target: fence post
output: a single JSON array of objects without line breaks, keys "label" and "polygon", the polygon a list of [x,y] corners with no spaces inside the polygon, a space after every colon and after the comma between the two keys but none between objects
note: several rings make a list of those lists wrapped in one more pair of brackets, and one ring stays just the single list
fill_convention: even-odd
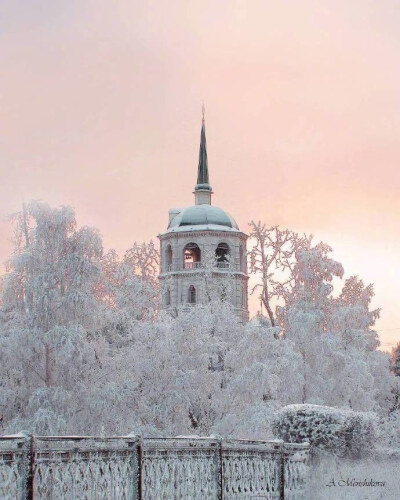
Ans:
[{"label": "fence post", "polygon": [[140,435],[137,442],[137,500],[142,500],[142,439]]},{"label": "fence post", "polygon": [[26,494],[27,500],[33,500],[34,496],[34,465],[35,467],[34,461],[35,457],[34,450],[34,436],[30,433],[27,437],[27,448],[28,446],[27,452],[28,466],[26,486]]},{"label": "fence post", "polygon": [[284,493],[285,485],[285,446],[283,442],[281,446],[280,461],[280,489],[279,487],[280,497],[279,495],[280,500],[284,500],[285,496],[285,491]]},{"label": "fence post", "polygon": [[220,437],[218,440],[218,477],[217,494],[218,500],[223,500],[223,461],[222,444],[222,440]]}]

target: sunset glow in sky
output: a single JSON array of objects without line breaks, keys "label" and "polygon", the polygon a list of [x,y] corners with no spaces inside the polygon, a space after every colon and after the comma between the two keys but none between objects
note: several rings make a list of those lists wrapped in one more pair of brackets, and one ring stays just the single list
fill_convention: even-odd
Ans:
[{"label": "sunset glow in sky", "polygon": [[0,0],[0,171],[0,258],[3,262],[11,252],[11,230],[5,216],[20,209],[22,199],[42,199],[52,205],[70,204],[76,208],[79,224],[95,226],[102,232],[105,247],[122,251],[136,241],[153,239],[166,228],[169,207],[192,205],[198,157],[202,101],[205,105],[210,178],[215,194],[212,202],[231,213],[245,232],[251,218],[312,234],[333,246],[333,257],[343,263],[347,275],[357,274],[366,282],[375,282],[375,306],[383,308],[378,327],[383,345],[400,341],[399,285],[400,281],[400,2],[396,0],[248,0],[212,1],[56,0]]}]

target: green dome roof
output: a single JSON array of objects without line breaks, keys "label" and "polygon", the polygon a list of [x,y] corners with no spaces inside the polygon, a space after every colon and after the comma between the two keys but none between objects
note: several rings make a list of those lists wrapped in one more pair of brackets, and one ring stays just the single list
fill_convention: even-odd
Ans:
[{"label": "green dome roof", "polygon": [[209,229],[238,231],[239,229],[235,220],[225,211],[218,207],[206,204],[199,205],[195,205],[184,209],[177,214],[170,222],[168,228],[168,232],[187,230],[198,230]]}]

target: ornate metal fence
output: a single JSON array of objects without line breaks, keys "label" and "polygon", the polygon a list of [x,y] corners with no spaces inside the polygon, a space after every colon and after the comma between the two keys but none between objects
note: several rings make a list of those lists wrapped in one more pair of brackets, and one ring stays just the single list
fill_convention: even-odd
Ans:
[{"label": "ornate metal fence", "polygon": [[308,466],[310,449],[308,444],[295,444],[285,443],[283,446],[283,454],[282,458],[284,483],[283,487],[285,500],[296,500],[305,496],[306,492],[308,472]]},{"label": "ornate metal fence", "polygon": [[223,498],[231,500],[250,498],[280,499],[282,477],[281,463],[282,455],[282,443],[277,442],[244,441],[240,440],[221,441],[222,457],[222,474],[224,479],[223,486]]},{"label": "ornate metal fence", "polygon": [[23,437],[10,437],[4,438],[0,437],[0,498],[3,500],[13,500],[26,498],[27,494],[27,478],[29,471],[30,464],[29,457],[29,440]]},{"label": "ornate metal fence", "polygon": [[226,440],[206,438],[171,438],[157,439],[70,437],[0,437],[0,499],[87,500],[109,499],[114,500],[136,499],[151,500],[233,500],[257,498],[268,499],[300,499],[306,496],[305,490],[309,449],[308,445],[285,444],[279,441],[264,442],[260,441]]},{"label": "ornate metal fence", "polygon": [[32,482],[33,498],[50,500],[57,499],[80,499],[101,500],[106,498],[128,500],[137,498],[137,453],[138,439],[114,438],[81,438],[37,437],[33,441],[34,464]]},{"label": "ornate metal fence", "polygon": [[180,499],[203,500],[218,500],[220,496],[220,473],[221,467],[220,463],[219,444],[218,440],[208,439],[173,438],[171,439],[144,439],[142,446],[142,476],[141,480],[142,486],[142,498],[146,500],[165,500]]}]

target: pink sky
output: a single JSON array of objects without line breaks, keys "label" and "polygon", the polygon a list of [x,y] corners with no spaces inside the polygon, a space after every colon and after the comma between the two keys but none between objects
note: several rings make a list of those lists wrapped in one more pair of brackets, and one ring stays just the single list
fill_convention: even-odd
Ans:
[{"label": "pink sky", "polygon": [[177,1],[36,0],[31,2],[0,0],[0,161],[1,169],[0,202],[0,260],[9,256],[11,231],[4,217],[20,208],[21,200],[42,199],[53,205],[70,204],[76,208],[79,223],[100,228],[106,248],[125,249],[135,241],[150,240],[166,228],[168,208],[192,204],[197,165],[202,101],[206,106],[206,122],[211,183],[215,192],[214,203],[230,211],[244,231],[252,218],[314,235],[332,245],[335,258],[343,263],[347,274],[358,274],[367,282],[375,282],[376,305],[383,308],[378,327],[384,345],[400,341],[399,281],[400,215],[400,4],[398,0],[210,1],[181,2]]}]

